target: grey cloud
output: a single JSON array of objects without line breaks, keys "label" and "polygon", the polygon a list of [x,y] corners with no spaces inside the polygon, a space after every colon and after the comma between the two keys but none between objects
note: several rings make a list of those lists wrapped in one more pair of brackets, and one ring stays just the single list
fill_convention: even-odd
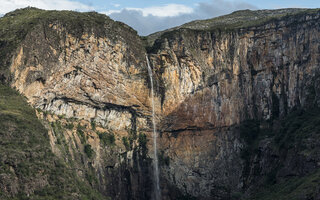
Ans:
[{"label": "grey cloud", "polygon": [[128,10],[124,9],[119,13],[113,13],[109,15],[112,19],[123,22],[127,24],[137,30],[140,35],[147,35],[159,31],[163,30],[189,22],[195,20],[212,18],[218,16],[230,13],[236,10],[249,9],[256,9],[256,7],[252,5],[242,2],[232,2],[224,0],[213,0],[208,3],[199,3],[197,7],[195,8],[193,13],[180,15],[175,17],[158,17],[150,15],[146,17],[142,15],[142,12],[134,10]]}]

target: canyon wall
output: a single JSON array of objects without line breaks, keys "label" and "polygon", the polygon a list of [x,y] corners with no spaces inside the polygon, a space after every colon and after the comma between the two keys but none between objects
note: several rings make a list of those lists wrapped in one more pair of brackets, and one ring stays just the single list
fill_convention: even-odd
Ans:
[{"label": "canyon wall", "polygon": [[[37,109],[37,114],[47,128],[51,147],[53,152],[76,170],[78,176],[87,181],[104,195],[118,199],[149,199],[151,194],[151,160],[147,157],[146,140],[146,134],[149,129],[151,108],[150,110],[149,93],[147,78],[147,70],[145,66],[145,50],[140,39],[134,30],[123,24],[111,20],[106,16],[95,13],[84,14],[72,12],[61,13],[61,16],[66,15],[72,19],[58,19],[59,11],[51,18],[49,13],[36,9],[31,8],[14,15],[22,16],[30,14],[40,15],[45,13],[45,17],[36,23],[19,44],[12,58],[10,68],[11,76],[3,77],[14,88],[24,95],[32,106]],[[75,30],[70,24],[78,20],[80,24]],[[86,19],[91,17],[92,21],[86,22],[80,21],[80,16]],[[95,20],[100,22],[94,25]]]},{"label": "canyon wall", "polygon": [[[320,12],[310,15],[300,15],[272,21],[262,25],[235,30],[223,31],[219,30],[207,31],[184,29],[179,29],[163,35],[160,39],[156,40],[151,52],[151,58],[159,86],[158,92],[160,105],[158,113],[163,115],[160,128],[162,136],[160,145],[164,154],[170,156],[170,165],[163,167],[167,179],[186,193],[195,196],[222,198],[227,198],[230,191],[235,193],[240,192],[244,185],[243,169],[245,164],[239,155],[244,146],[240,138],[240,131],[234,127],[248,120],[271,121],[284,117],[294,109],[312,107],[319,104],[319,45],[320,31],[319,22]],[[313,166],[318,166],[316,161]]]},{"label": "canyon wall", "polygon": [[[240,154],[249,147],[242,135],[242,125],[251,120],[259,121],[259,129],[272,129],[276,121],[285,117],[294,109],[318,107],[320,99],[319,75],[320,41],[319,10],[276,18],[248,27],[232,29],[215,29],[207,30],[183,28],[165,32],[155,40],[153,45],[147,48],[155,80],[156,100],[156,119],[159,129],[161,184],[164,199],[171,199],[193,197],[200,199],[237,199],[240,193],[249,194],[259,176],[248,168],[263,168],[263,162],[269,162],[274,152],[265,140],[261,143],[262,155],[252,164],[252,159],[246,160]],[[151,162],[152,162],[150,81],[148,77],[145,56],[147,51],[140,37],[130,27],[94,13],[80,14],[100,19],[99,23],[95,26],[80,22],[78,29],[71,29],[68,24],[54,17],[38,21],[13,51],[8,72],[2,73],[1,79],[20,92],[37,111],[38,116],[48,129],[52,151],[70,165],[77,169],[78,176],[88,179],[91,185],[107,196],[118,199],[150,199],[152,191]],[[318,151],[301,157],[301,159],[313,158],[303,175],[319,167],[320,159],[316,156]],[[287,162],[285,156],[284,167],[288,174],[296,169],[291,167],[292,162],[296,162],[293,158]],[[274,167],[266,167],[263,173],[268,174]]]}]

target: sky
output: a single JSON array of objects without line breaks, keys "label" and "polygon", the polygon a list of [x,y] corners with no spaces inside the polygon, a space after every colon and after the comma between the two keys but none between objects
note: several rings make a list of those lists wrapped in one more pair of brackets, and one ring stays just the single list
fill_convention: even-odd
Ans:
[{"label": "sky", "polygon": [[91,11],[95,11],[109,16],[115,20],[124,22],[134,28],[141,35],[146,35],[186,23],[194,20],[211,18],[230,13],[237,10],[249,9],[253,10],[260,9],[297,8],[320,8],[320,0],[0,0],[0,16],[15,9],[30,6],[48,10],[73,10],[82,12]]}]

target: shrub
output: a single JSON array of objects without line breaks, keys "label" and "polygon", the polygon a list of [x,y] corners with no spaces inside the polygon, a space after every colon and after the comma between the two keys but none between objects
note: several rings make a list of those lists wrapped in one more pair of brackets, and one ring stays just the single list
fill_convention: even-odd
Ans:
[{"label": "shrub", "polygon": [[125,149],[130,150],[130,147],[129,142],[127,137],[123,137],[122,139],[123,145],[127,148]]},{"label": "shrub", "polygon": [[103,132],[104,133],[99,132],[96,134],[98,134],[100,141],[104,146],[108,145],[109,146],[113,146],[115,143],[115,137],[113,133]]},{"label": "shrub", "polygon": [[74,127],[73,123],[67,123],[65,127],[70,130],[72,130]]},{"label": "shrub", "polygon": [[96,130],[96,122],[95,121],[91,121],[91,126],[92,130]]},{"label": "shrub", "polygon": [[92,158],[93,154],[94,156],[94,151],[91,147],[91,145],[87,144],[86,144],[84,148],[84,151],[88,157],[88,158]]},{"label": "shrub", "polygon": [[84,144],[86,141],[85,135],[83,129],[85,128],[83,127],[79,124],[78,123],[77,129],[77,133],[79,137],[82,144]]},{"label": "shrub", "polygon": [[141,132],[138,136],[138,140],[140,148],[141,147],[146,147],[147,141],[148,141],[146,135],[142,133]]}]

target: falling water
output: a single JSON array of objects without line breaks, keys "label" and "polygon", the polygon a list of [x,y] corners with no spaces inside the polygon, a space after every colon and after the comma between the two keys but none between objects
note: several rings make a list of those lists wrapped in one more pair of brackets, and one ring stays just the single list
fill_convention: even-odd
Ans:
[{"label": "falling water", "polygon": [[153,79],[152,74],[152,70],[150,66],[149,60],[147,54],[146,56],[147,63],[148,69],[148,73],[150,78],[151,86],[152,112],[153,131],[153,139],[154,157],[153,167],[154,175],[154,192],[155,200],[160,200],[161,198],[161,194],[159,180],[159,168],[158,163],[157,144],[157,135],[155,117],[154,98]]}]

